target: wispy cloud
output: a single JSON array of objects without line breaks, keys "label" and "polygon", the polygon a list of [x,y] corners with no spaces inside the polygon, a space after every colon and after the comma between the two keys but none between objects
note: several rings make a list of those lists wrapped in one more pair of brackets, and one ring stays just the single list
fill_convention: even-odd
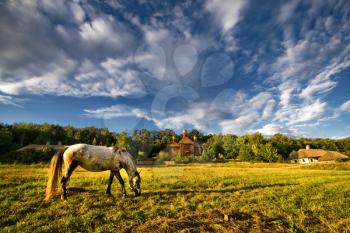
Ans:
[{"label": "wispy cloud", "polygon": [[23,108],[23,107],[20,103],[26,100],[22,99],[14,98],[12,96],[2,95],[0,93],[0,104],[9,105],[11,105],[17,107]]},{"label": "wispy cloud", "polygon": [[245,3],[245,1],[241,0],[207,0],[205,6],[207,10],[213,14],[215,19],[220,26],[224,33],[233,28],[238,21],[240,16],[240,12],[242,9]]},{"label": "wispy cloud", "polygon": [[339,107],[339,111],[344,112],[349,112],[350,110],[350,100],[349,100],[345,102]]}]

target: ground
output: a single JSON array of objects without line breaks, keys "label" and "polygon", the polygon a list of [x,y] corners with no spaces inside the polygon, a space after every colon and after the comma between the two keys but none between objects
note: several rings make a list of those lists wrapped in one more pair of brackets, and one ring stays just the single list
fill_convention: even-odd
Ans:
[{"label": "ground", "polygon": [[112,187],[112,196],[105,195],[109,172],[94,173],[78,169],[73,175],[69,184],[68,201],[64,202],[57,197],[49,201],[43,201],[46,182],[47,165],[0,165],[0,232],[176,232],[350,232],[350,163],[315,165],[225,163],[218,164],[198,164],[164,167],[141,167],[142,187],[142,196],[135,198],[128,189],[129,197],[122,200],[119,183],[115,180]]}]

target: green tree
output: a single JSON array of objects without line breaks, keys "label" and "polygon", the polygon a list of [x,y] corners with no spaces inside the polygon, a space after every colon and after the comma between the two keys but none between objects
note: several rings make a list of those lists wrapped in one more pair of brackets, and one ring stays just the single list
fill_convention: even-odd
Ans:
[{"label": "green tree", "polygon": [[275,149],[271,143],[268,143],[264,145],[262,143],[259,147],[259,156],[261,159],[261,161],[268,162],[275,162],[280,161],[282,160],[282,156],[278,154],[278,152],[276,148]]},{"label": "green tree", "polygon": [[222,138],[223,144],[222,142],[222,147],[224,150],[224,154],[223,154],[226,159],[230,159],[237,158],[237,157],[239,153],[240,145],[238,141],[237,140],[237,136],[233,135],[223,135]]},{"label": "green tree", "polygon": [[203,152],[206,156],[218,158],[219,154],[225,154],[225,149],[224,151],[223,144],[222,135],[214,135],[210,138],[209,138],[207,142],[202,145]]},{"label": "green tree", "polygon": [[123,131],[118,134],[117,133],[116,139],[116,143],[115,145],[121,148],[126,148],[128,151],[131,147],[131,139],[127,133],[126,131]]},{"label": "green tree", "polygon": [[0,153],[4,153],[10,151],[12,148],[12,133],[6,128],[0,128]]},{"label": "green tree", "polygon": [[242,161],[253,161],[255,160],[255,156],[253,151],[251,145],[247,144],[242,144],[240,148],[238,157],[236,158]]},{"label": "green tree", "polygon": [[98,139],[94,138],[92,144],[93,145],[97,145],[98,143],[97,144],[97,140]]}]

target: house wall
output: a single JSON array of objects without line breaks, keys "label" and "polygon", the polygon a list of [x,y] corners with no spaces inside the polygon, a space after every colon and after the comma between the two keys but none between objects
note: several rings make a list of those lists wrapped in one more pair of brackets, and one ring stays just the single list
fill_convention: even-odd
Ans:
[{"label": "house wall", "polygon": [[311,163],[318,162],[318,158],[302,158],[300,159],[293,159],[292,158],[291,163],[298,163],[302,164]]}]

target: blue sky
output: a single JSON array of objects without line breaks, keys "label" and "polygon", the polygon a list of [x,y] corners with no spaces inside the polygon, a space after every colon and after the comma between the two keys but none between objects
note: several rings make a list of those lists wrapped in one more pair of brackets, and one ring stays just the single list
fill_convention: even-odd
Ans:
[{"label": "blue sky", "polygon": [[0,2],[0,121],[7,123],[21,122],[50,123],[82,127],[87,126],[107,127],[115,131],[140,128],[157,129],[171,128],[178,132],[183,128],[196,128],[205,133],[230,133],[239,135],[258,131],[266,135],[277,133],[296,136],[340,138],[350,135],[350,2],[331,0],[256,1],[250,0],[164,1],[77,1],[21,0]]}]

